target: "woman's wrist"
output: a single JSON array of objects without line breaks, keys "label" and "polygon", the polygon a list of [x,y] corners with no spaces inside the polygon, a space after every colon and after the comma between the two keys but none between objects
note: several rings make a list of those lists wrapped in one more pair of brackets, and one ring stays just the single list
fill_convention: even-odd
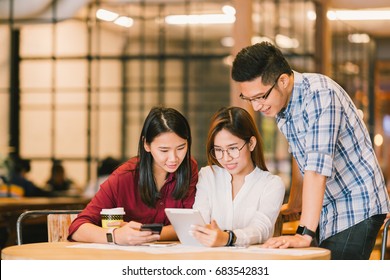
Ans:
[{"label": "woman's wrist", "polygon": [[218,235],[218,240],[215,244],[215,246],[226,246],[227,242],[228,244],[229,238],[229,234],[226,230],[222,231],[222,229]]}]

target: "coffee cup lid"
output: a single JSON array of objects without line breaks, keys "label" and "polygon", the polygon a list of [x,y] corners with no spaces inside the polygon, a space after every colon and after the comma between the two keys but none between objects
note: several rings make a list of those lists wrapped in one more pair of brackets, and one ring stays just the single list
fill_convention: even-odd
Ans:
[{"label": "coffee cup lid", "polygon": [[106,214],[110,215],[108,214],[115,215],[125,215],[125,212],[123,207],[118,207],[116,208],[106,209],[102,209],[100,213],[101,214],[108,215]]}]

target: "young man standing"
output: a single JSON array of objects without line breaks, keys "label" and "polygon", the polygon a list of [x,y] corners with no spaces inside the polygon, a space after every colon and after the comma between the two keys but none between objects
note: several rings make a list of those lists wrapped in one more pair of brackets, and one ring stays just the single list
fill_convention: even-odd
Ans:
[{"label": "young man standing", "polygon": [[271,238],[263,246],[272,248],[309,247],[316,235],[317,226],[319,234],[319,246],[331,250],[332,259],[368,259],[374,246],[377,235],[390,208],[389,198],[387,193],[383,175],[374,152],[367,129],[356,107],[348,95],[335,81],[324,75],[313,73],[300,73],[293,71],[280,50],[267,41],[242,49],[235,58],[232,69],[232,78],[239,84],[241,99],[251,102],[253,109],[269,117],[275,117],[278,127],[289,143],[289,148],[303,176],[302,197],[302,208],[300,224],[295,235]]}]

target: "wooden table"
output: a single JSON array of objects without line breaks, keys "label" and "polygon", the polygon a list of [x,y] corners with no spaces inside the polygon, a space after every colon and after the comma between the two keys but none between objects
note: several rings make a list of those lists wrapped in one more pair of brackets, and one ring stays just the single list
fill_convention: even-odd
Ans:
[{"label": "wooden table", "polygon": [[[255,260],[284,260],[288,259],[299,260],[305,259],[326,260],[330,260],[330,251],[322,248],[307,248],[299,250],[310,250],[315,253],[308,255],[302,255],[292,254],[298,249],[286,249],[291,251],[291,255],[272,253],[274,251],[270,249],[270,253],[253,253],[245,252],[246,249],[227,249],[226,247],[216,248],[206,252],[191,252],[155,254],[144,252],[125,251],[116,249],[114,245],[112,249],[78,248],[71,248],[68,246],[82,244],[77,242],[46,242],[44,243],[33,243],[16,246],[11,246],[2,250],[1,254],[2,260],[109,260],[164,260]],[[155,249],[166,249],[164,247]]]},{"label": "wooden table", "polygon": [[1,197],[0,200],[0,219],[1,223],[7,227],[9,234],[8,238],[6,242],[6,246],[14,245],[16,240],[16,222],[19,215],[25,211],[30,210],[62,209],[84,209],[90,200],[90,198],[80,197],[37,197],[5,198]]},{"label": "wooden table", "polygon": [[0,200],[0,214],[2,214],[13,211],[37,210],[38,209],[57,209],[65,207],[77,207],[81,206],[84,207],[90,200],[90,198],[80,197],[32,197],[10,198],[5,198],[1,197]]}]

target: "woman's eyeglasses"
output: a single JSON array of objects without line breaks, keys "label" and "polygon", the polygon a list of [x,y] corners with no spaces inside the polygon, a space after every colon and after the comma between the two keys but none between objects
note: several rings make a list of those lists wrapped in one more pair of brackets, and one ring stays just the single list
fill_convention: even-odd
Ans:
[{"label": "woman's eyeglasses", "polygon": [[222,159],[224,156],[224,152],[226,151],[228,155],[232,158],[237,158],[240,156],[240,152],[243,148],[248,142],[245,142],[241,148],[235,147],[231,147],[226,149],[216,148],[211,149],[210,153],[212,157],[218,160]]}]

